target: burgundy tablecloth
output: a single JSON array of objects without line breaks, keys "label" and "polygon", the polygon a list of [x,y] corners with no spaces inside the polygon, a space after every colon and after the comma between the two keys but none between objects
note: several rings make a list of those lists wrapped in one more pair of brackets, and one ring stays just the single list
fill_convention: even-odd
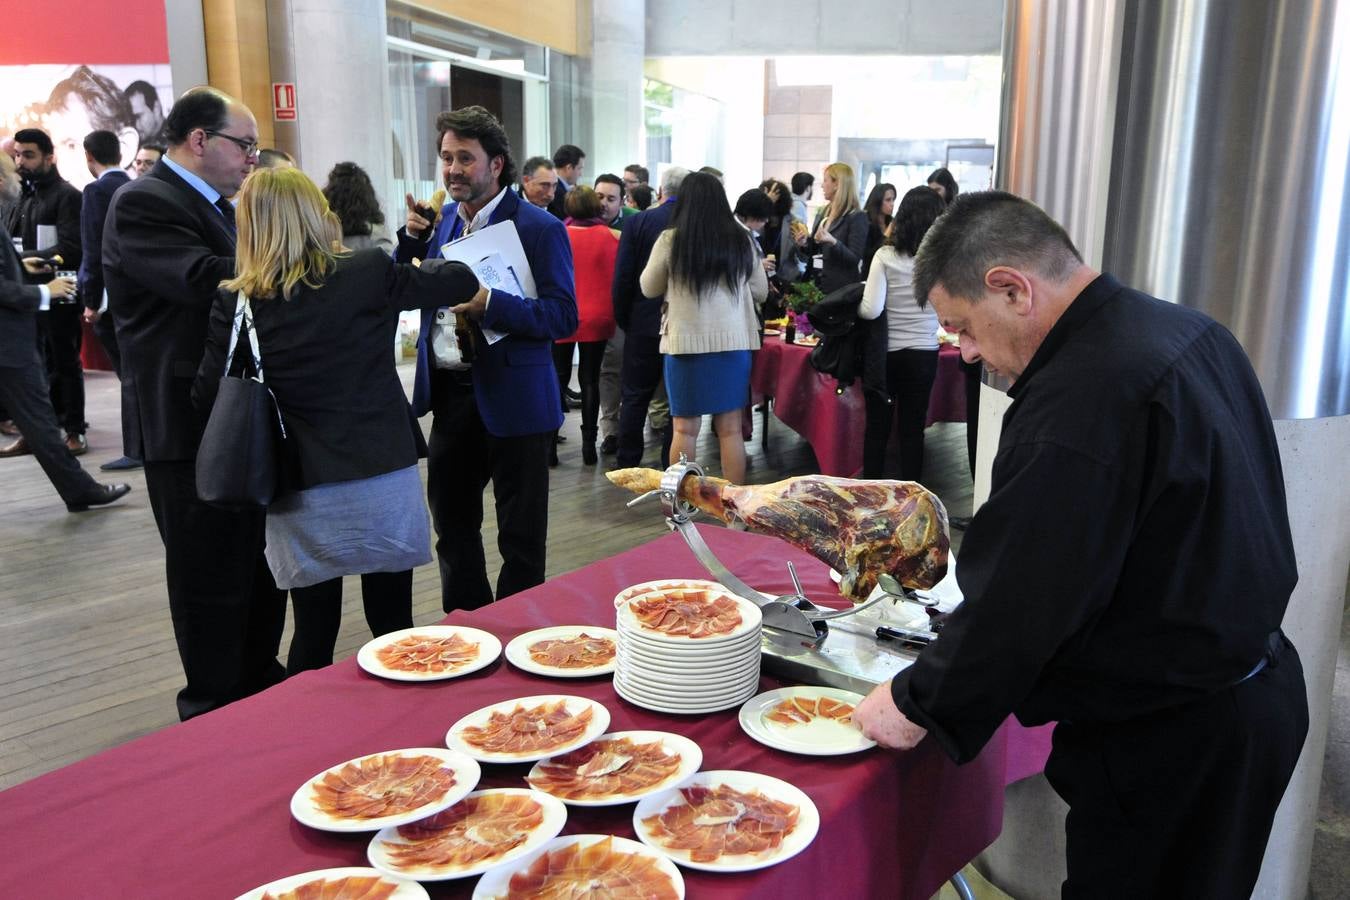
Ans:
[{"label": "burgundy tablecloth", "polygon": [[[836,394],[836,379],[821,374],[809,365],[810,347],[783,343],[781,339],[769,336],[755,354],[750,383],[757,403],[771,396],[775,415],[810,443],[824,475],[854,476],[862,467],[862,441],[865,428],[865,406],[861,385],[856,382],[842,394]],[[944,345],[939,352],[938,372],[930,397],[926,424],[937,422],[964,422],[966,418],[964,380],[960,367],[960,352],[955,348]]]},{"label": "burgundy tablecloth", "polygon": [[[292,820],[287,803],[296,788],[323,768],[363,754],[405,747],[442,746],[445,730],[459,717],[489,703],[540,693],[574,693],[602,701],[612,714],[612,729],[661,729],[686,734],[702,746],[705,769],[747,769],[788,779],[811,796],[821,813],[821,833],[807,850],[788,862],[757,872],[725,875],[684,871],[690,897],[926,897],[999,834],[1005,784],[1039,770],[1048,752],[1049,732],[1006,723],[978,760],[957,768],[928,741],[907,755],[875,751],[833,759],[791,755],[759,745],[740,731],[736,711],[684,718],[652,713],[619,700],[607,679],[553,680],[522,673],[503,661],[459,680],[419,684],[398,683],[367,676],[350,659],[322,671],[306,673],[251,699],[105,752],[0,794],[6,840],[3,895],[15,897],[231,897],[278,877],[319,868],[363,864],[370,835],[339,835],[312,830]],[[550,624],[613,624],[612,598],[622,587],[652,578],[700,576],[704,573],[677,535],[670,535],[477,612],[453,615],[448,620],[490,630],[505,643],[527,629]],[[775,539],[704,527],[707,542],[744,577],[767,591],[789,588],[784,562],[793,559],[810,595],[836,598],[821,564]],[[632,837],[632,804],[606,809],[570,809],[565,833],[603,832]],[[528,766],[486,766],[483,786],[521,785]],[[435,897],[468,897],[476,879],[427,885]]]}]

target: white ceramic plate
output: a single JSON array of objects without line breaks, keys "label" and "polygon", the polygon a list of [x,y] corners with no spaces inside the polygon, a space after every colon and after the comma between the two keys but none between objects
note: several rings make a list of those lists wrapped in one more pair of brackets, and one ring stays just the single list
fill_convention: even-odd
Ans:
[{"label": "white ceramic plate", "polygon": [[[553,694],[524,697],[505,701],[482,708],[463,717],[452,725],[446,735],[447,746],[481,762],[492,763],[508,763],[531,762],[561,754],[585,745],[606,731],[610,721],[609,711],[598,702],[583,697]],[[464,741],[459,733],[466,727],[481,727],[487,724],[493,712],[509,714],[519,705],[528,708],[555,703],[560,700],[565,701],[567,710],[576,716],[589,707],[593,712],[586,729],[575,739],[565,744],[542,751],[525,751],[521,753],[494,753],[481,750]]]},{"label": "white ceramic plate", "polygon": [[660,684],[684,687],[701,688],[723,684],[730,680],[742,677],[753,671],[758,673],[761,660],[757,657],[741,663],[730,663],[721,667],[696,670],[673,664],[663,667],[632,658],[619,658],[616,674]]},{"label": "white ceramic plate", "polygon": [[630,586],[616,595],[614,602],[616,609],[627,600],[640,595],[669,588],[698,588],[730,594],[729,589],[717,582],[704,579],[659,579]]},{"label": "white ceramic plate", "polygon": [[651,649],[623,639],[618,648],[617,657],[620,661],[637,662],[670,671],[690,672],[700,668],[704,669],[747,664],[761,655],[762,645],[760,641],[752,641],[725,653],[702,651],[695,653],[666,652]]},{"label": "white ceramic plate", "polygon": [[790,698],[811,698],[826,697],[848,703],[856,707],[864,698],[859,694],[835,688],[812,686],[785,687],[752,697],[740,708],[739,719],[742,728],[750,737],[770,747],[792,753],[817,756],[843,755],[863,751],[876,746],[875,742],[864,737],[855,726],[828,719],[817,718],[808,723],[785,725],[767,720],[766,716],[781,702]]},{"label": "white ceramic plate", "polygon": [[[430,681],[456,678],[479,670],[489,665],[500,655],[502,648],[500,641],[488,632],[472,627],[432,625],[399,630],[373,639],[365,644],[357,654],[358,665],[372,675],[399,681]],[[478,644],[478,654],[474,659],[458,667],[440,673],[417,673],[388,668],[377,657],[377,650],[401,639],[415,635],[438,639],[445,639],[458,635],[464,640]]]},{"label": "white ceramic plate", "polygon": [[[464,754],[441,748],[408,748],[367,755],[333,766],[306,780],[291,798],[290,809],[293,816],[303,824],[320,830],[336,832],[366,832],[415,821],[445,809],[457,802],[475,788],[481,773],[478,763]],[[414,756],[432,756],[444,761],[443,768],[451,770],[454,775],[454,785],[439,799],[402,814],[365,819],[335,817],[320,809],[313,800],[312,786],[330,772],[335,772],[350,764],[358,764],[363,760],[382,755]]]},{"label": "white ceramic plate", "polygon": [[817,834],[820,823],[818,810],[812,800],[803,792],[785,781],[758,773],[729,770],[717,770],[698,773],[681,787],[685,788],[695,785],[711,787],[725,785],[742,792],[757,791],[774,800],[798,806],[798,822],[778,847],[761,854],[743,854],[721,857],[711,862],[692,862],[687,851],[667,849],[659,845],[643,823],[644,819],[660,814],[672,806],[686,804],[679,788],[646,798],[638,803],[634,813],[634,828],[640,840],[685,867],[716,872],[738,872],[766,868],[791,858],[809,846]]},{"label": "white ceramic plate", "polygon": [[[659,741],[667,754],[679,757],[680,763],[678,770],[662,782],[632,793],[607,795],[591,799],[557,798],[570,806],[593,807],[617,805],[637,801],[644,797],[667,790],[682,783],[696,772],[702,763],[702,752],[698,745],[686,737],[661,731],[622,731],[603,735],[595,741],[626,738],[639,745]],[[535,764],[526,780],[541,774],[542,766],[553,760],[545,760]],[[544,787],[535,787],[535,791],[544,791]]]},{"label": "white ceramic plate", "polygon": [[619,606],[616,614],[617,628],[621,633],[630,633],[651,643],[681,648],[711,648],[743,641],[749,637],[756,639],[761,626],[762,615],[758,606],[719,588],[717,593],[730,599],[736,604],[742,621],[729,632],[712,636],[695,638],[681,635],[671,635],[651,629],[639,622],[631,609],[631,602],[641,599],[646,595],[637,595]]},{"label": "white ceramic plate", "polygon": [[705,660],[744,654],[758,648],[761,640],[761,630],[757,624],[750,630],[732,640],[706,644],[700,639],[679,638],[678,642],[666,641],[651,637],[648,633],[638,632],[627,624],[620,622],[619,647],[642,651],[666,659],[693,660]]},{"label": "white ceramic plate", "polygon": [[540,791],[516,788],[501,788],[471,792],[461,802],[486,795],[527,795],[543,807],[543,819],[529,834],[524,842],[501,855],[469,865],[423,866],[403,866],[392,857],[385,844],[406,844],[410,842],[401,837],[396,827],[386,828],[375,835],[368,847],[367,854],[370,863],[380,871],[405,878],[414,878],[420,881],[439,881],[475,876],[499,865],[505,865],[532,852],[558,835],[566,823],[567,811],[561,801]]},{"label": "white ceramic plate", "polygon": [[755,671],[718,685],[701,687],[697,690],[674,685],[625,676],[621,673],[616,673],[616,679],[629,692],[662,702],[677,704],[688,701],[706,704],[743,695],[746,689],[758,686],[759,674]]},{"label": "white ceramic plate", "polygon": [[550,666],[539,663],[531,657],[528,647],[544,639],[566,639],[576,637],[583,633],[596,638],[607,638],[617,645],[619,636],[615,630],[600,626],[576,626],[568,625],[537,629],[520,635],[509,642],[504,649],[507,660],[518,668],[531,673],[549,677],[578,678],[607,674],[614,671],[615,662],[612,658],[607,664],[584,668],[566,668]]},{"label": "white ceramic plate", "polygon": [[340,867],[313,871],[294,875],[262,885],[240,896],[235,900],[260,900],[267,893],[277,894],[295,889],[310,882],[322,879],[337,880],[347,877],[378,877],[387,883],[395,883],[399,886],[390,896],[392,900],[426,900],[429,896],[426,890],[417,882],[398,877],[393,877],[371,868],[361,867]]},{"label": "white ceramic plate", "polygon": [[472,896],[472,900],[490,900],[506,896],[512,876],[525,871],[540,855],[570,846],[581,841],[584,847],[589,847],[602,840],[611,839],[611,851],[631,855],[639,855],[657,860],[658,868],[670,878],[679,899],[685,898],[685,888],[682,876],[669,859],[638,842],[623,838],[597,834],[583,834],[559,837],[512,864],[495,868],[486,873],[478,883]]},{"label": "white ceramic plate", "polygon": [[681,715],[704,714],[723,711],[737,707],[755,694],[758,684],[749,685],[745,691],[733,697],[727,701],[711,703],[674,703],[661,699],[656,699],[630,691],[622,685],[616,682],[614,686],[615,692],[623,699],[639,707],[657,712]]}]

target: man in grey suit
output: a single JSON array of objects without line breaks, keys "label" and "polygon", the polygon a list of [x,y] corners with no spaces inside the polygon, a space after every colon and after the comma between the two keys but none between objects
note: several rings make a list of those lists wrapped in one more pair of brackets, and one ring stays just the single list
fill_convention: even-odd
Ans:
[{"label": "man in grey suit", "polygon": [[[41,309],[49,309],[52,302],[75,301],[75,280],[59,277],[43,285],[24,284],[24,271],[36,276],[49,273],[50,265],[41,259],[19,260],[7,230],[0,226],[0,345],[0,398],[30,449],[71,512],[86,511],[90,506],[109,504],[131,491],[128,484],[99,484],[85,472],[66,445],[50,401],[43,367],[37,352],[35,314]],[[0,154],[0,197],[9,202],[18,198],[20,187],[14,163],[8,155]]]}]

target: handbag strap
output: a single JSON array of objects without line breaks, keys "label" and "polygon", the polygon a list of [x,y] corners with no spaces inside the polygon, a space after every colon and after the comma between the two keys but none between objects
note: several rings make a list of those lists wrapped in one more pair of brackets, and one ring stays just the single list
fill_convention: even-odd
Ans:
[{"label": "handbag strap", "polygon": [[228,376],[239,339],[241,330],[247,330],[248,338],[257,380],[261,382],[264,378],[259,346],[249,299],[241,289],[238,293],[233,325],[223,374]]}]

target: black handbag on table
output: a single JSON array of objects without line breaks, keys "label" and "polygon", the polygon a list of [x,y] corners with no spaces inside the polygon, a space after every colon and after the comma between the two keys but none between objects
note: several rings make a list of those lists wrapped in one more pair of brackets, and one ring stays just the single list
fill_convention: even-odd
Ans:
[{"label": "black handbag on table", "polygon": [[[274,396],[263,380],[263,369],[249,301],[240,291],[224,372],[196,455],[195,474],[198,496],[203,502],[228,509],[255,509],[268,507],[278,492],[281,454],[285,431]],[[246,333],[255,377],[229,375],[241,332]]]}]

